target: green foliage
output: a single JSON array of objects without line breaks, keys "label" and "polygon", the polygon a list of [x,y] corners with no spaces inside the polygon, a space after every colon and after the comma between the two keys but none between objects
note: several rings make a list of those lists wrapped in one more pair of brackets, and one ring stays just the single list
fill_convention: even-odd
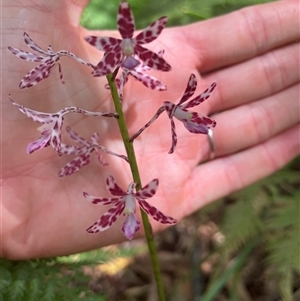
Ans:
[{"label": "green foliage", "polygon": [[[89,278],[83,274],[81,269],[74,269],[73,265],[64,266],[54,259],[31,260],[23,261],[12,261],[1,259],[0,263],[1,267],[0,276],[1,274],[1,300],[10,301],[36,301],[77,300],[81,300],[80,295],[83,290],[87,294],[91,295],[92,293],[87,291],[87,286]],[[67,287],[75,281],[82,284],[71,290]]]},{"label": "green foliage", "polygon": [[[283,300],[292,300],[292,292],[294,277],[295,273],[300,273],[300,205],[299,201],[300,197],[299,188],[300,180],[299,176],[300,162],[300,158],[297,158],[291,165],[271,176],[223,200],[219,204],[225,210],[220,227],[220,231],[224,238],[215,252],[219,254],[223,254],[212,278],[210,286],[210,291],[215,287],[221,276],[229,271],[223,267],[233,258],[234,254],[242,252],[246,245],[259,238],[259,247],[267,254],[265,262],[261,263],[268,271],[268,277],[278,283],[279,290]],[[237,277],[238,273],[231,275]]]},{"label": "green foliage", "polygon": [[0,259],[0,301],[64,301],[68,300],[77,301],[83,300],[88,301],[107,301],[104,295],[94,293],[88,288],[91,277],[85,274],[83,268],[88,266],[92,267],[109,261],[119,257],[130,257],[145,250],[141,248],[114,247],[90,251],[79,254],[48,259],[43,259],[20,261],[13,261]]},{"label": "green foliage", "polygon": [[[188,24],[196,21],[210,18],[215,16],[233,11],[242,7],[264,2],[268,2],[271,0],[200,0],[153,0],[149,1],[129,0],[133,12],[135,17],[136,25],[138,29],[144,28],[155,20],[164,15],[168,16],[168,26],[172,26]],[[81,23],[85,27],[89,29],[116,29],[116,22],[117,8],[120,1],[116,0],[107,1],[105,0],[91,0],[83,13]]]}]

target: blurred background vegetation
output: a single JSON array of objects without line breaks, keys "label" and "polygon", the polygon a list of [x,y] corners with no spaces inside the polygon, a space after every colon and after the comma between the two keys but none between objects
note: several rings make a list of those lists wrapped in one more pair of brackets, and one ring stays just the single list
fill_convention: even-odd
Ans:
[{"label": "blurred background vegetation", "polygon": [[[142,29],[160,17],[164,15],[168,17],[168,26],[184,25],[202,19],[206,19],[233,11],[246,6],[271,1],[261,0],[171,0],[153,0],[149,1],[131,0],[129,2],[135,17],[136,27],[138,29]],[[116,14],[119,0],[103,1],[105,0],[91,0],[89,4],[83,13],[82,18],[82,25],[87,28],[92,29],[116,29]]]},{"label": "blurred background vegetation", "polygon": [[[168,301],[184,300],[189,301],[238,300],[247,301],[273,301],[282,300],[287,301],[300,300],[300,228],[299,183],[300,159],[297,158],[282,170],[271,176],[245,189],[216,202],[185,219],[174,227],[157,236],[157,240],[164,278],[168,293]],[[151,301],[156,299],[151,294],[151,267],[147,265],[147,250],[142,240],[65,257],[19,261],[0,260],[0,301],[39,301],[70,300],[131,301],[136,300]],[[147,1],[130,0],[130,4],[135,16],[137,30],[143,28],[162,15],[168,16],[168,26],[181,25],[209,18],[236,10],[242,7],[268,1],[250,0],[156,0]],[[81,24],[90,29],[116,29],[116,16],[119,0],[92,0],[83,12]]]}]

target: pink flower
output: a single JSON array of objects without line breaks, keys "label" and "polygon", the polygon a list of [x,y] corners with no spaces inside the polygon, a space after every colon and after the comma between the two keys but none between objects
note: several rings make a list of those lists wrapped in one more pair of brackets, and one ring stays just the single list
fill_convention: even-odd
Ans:
[{"label": "pink flower", "polygon": [[40,64],[29,72],[25,76],[20,83],[19,87],[22,89],[31,87],[35,85],[43,79],[49,77],[51,69],[58,63],[60,79],[64,84],[62,70],[59,61],[61,56],[66,56],[70,57],[74,59],[78,62],[89,67],[93,67],[93,65],[85,61],[78,57],[74,54],[66,50],[61,50],[55,53],[49,45],[47,51],[45,51],[34,42],[25,31],[24,36],[24,40],[28,47],[38,53],[36,54],[25,51],[9,46],[8,48],[12,53],[18,57],[27,61],[35,62],[39,62]]},{"label": "pink flower", "polygon": [[156,39],[162,31],[166,25],[167,19],[166,17],[162,17],[150,25],[134,38],[133,37],[135,26],[133,15],[128,3],[126,1],[122,1],[119,6],[119,9],[117,17],[117,21],[118,29],[123,39],[118,39],[111,37],[86,36],[85,40],[96,48],[105,52],[103,59],[99,62],[92,74],[95,76],[102,76],[113,72],[116,68],[121,66],[127,69],[132,69],[140,63],[132,56],[136,55],[148,66],[154,69],[165,71],[171,70],[171,66],[161,57],[157,54],[141,46],[141,45],[149,43]]},{"label": "pink flower", "polygon": [[183,123],[187,130],[192,133],[196,133],[207,134],[209,129],[216,126],[216,121],[215,121],[208,117],[196,112],[189,112],[187,109],[198,105],[208,99],[216,86],[215,82],[203,92],[199,95],[188,102],[184,104],[194,93],[196,89],[197,83],[195,75],[191,74],[185,91],[181,99],[177,105],[169,101],[165,101],[162,107],[160,107],[156,113],[149,122],[130,138],[130,141],[132,141],[136,138],[148,127],[165,111],[166,111],[170,120],[171,125],[172,141],[172,146],[168,153],[173,153],[175,149],[177,142],[177,137],[175,125],[173,118],[174,117]]},{"label": "pink flower", "polygon": [[[123,99],[123,92],[125,84],[128,82],[129,76],[130,75],[143,84],[147,87],[154,90],[161,91],[165,91],[167,88],[164,84],[154,77],[147,74],[144,72],[152,70],[151,69],[151,68],[147,66],[141,61],[139,60],[138,56],[134,55],[135,60],[140,62],[141,63],[132,69],[127,69],[124,67],[121,68],[123,69],[121,74],[120,77],[116,78],[116,84],[119,90],[119,95],[121,102]],[[164,49],[158,52],[158,56],[162,57],[164,53]],[[109,88],[109,85],[107,83],[106,88],[110,89]]]},{"label": "pink flower", "polygon": [[130,183],[126,192],[116,184],[113,177],[109,176],[106,183],[110,193],[117,197],[109,198],[101,198],[92,196],[85,192],[83,194],[86,198],[94,204],[100,204],[104,205],[113,204],[115,205],[107,211],[102,217],[87,229],[87,232],[91,233],[95,233],[106,230],[114,224],[118,217],[123,213],[127,215],[126,220],[122,226],[122,230],[124,234],[128,239],[132,239],[134,235],[140,228],[140,223],[136,216],[136,203],[135,199],[137,200],[140,207],[149,215],[156,220],[164,224],[173,224],[177,222],[177,220],[171,217],[165,215],[147,202],[144,200],[155,195],[158,185],[158,179],[153,180],[140,190],[134,193],[136,185],[134,182]]},{"label": "pink flower", "polygon": [[81,137],[68,126],[66,129],[69,134],[71,138],[78,142],[81,146],[66,145],[64,144],[61,145],[61,153],[71,155],[69,154],[79,155],[68,163],[60,170],[59,175],[61,177],[70,175],[76,173],[82,167],[90,163],[90,157],[93,152],[95,153],[97,157],[99,162],[104,166],[108,165],[100,151],[119,157],[123,159],[128,163],[128,159],[126,156],[117,154],[107,149],[99,144],[99,137],[98,133],[94,133],[91,138],[91,142],[88,141]]},{"label": "pink flower", "polygon": [[80,113],[85,115],[94,116],[114,117],[118,116],[114,113],[90,112],[77,107],[67,107],[55,113],[46,113],[32,110],[18,104],[12,100],[10,96],[9,97],[10,101],[24,114],[30,118],[34,121],[42,123],[42,124],[38,129],[41,133],[41,137],[37,140],[29,144],[27,148],[27,153],[31,154],[35,151],[50,145],[55,149],[58,154],[61,154],[61,131],[65,114],[73,113]]}]

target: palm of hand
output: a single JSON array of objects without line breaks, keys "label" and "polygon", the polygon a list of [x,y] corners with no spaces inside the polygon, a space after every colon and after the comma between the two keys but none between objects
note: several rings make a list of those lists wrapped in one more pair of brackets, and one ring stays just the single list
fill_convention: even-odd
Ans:
[{"label": "palm of hand", "polygon": [[[104,182],[109,174],[113,175],[124,190],[132,180],[128,164],[121,159],[105,156],[111,165],[102,168],[94,157],[88,166],[81,169],[77,174],[64,178],[59,178],[57,174],[61,167],[72,159],[68,157],[58,157],[51,147],[41,150],[29,156],[25,154],[27,143],[37,139],[38,134],[34,129],[37,125],[13,107],[6,98],[3,109],[10,114],[4,114],[5,122],[9,124],[10,131],[4,134],[3,155],[12,159],[3,163],[3,186],[4,214],[10,216],[9,223],[4,224],[4,238],[8,250],[17,256],[42,256],[51,247],[54,254],[70,253],[74,250],[82,251],[99,245],[98,238],[85,232],[86,228],[102,215],[108,208],[104,206],[97,206],[87,203],[82,194],[83,190],[93,195],[110,197]],[[206,137],[195,136],[187,132],[180,123],[177,127],[179,142],[174,155],[167,154],[171,144],[171,130],[167,115],[161,117],[134,142],[142,180],[144,185],[156,177],[161,181],[156,196],[148,201],[167,215],[180,218],[190,212],[183,204],[188,192],[184,191],[186,182],[192,170],[207,152],[207,144]],[[77,72],[75,64],[63,59],[62,64],[66,85],[60,85],[56,68],[51,71],[50,77],[32,88],[20,93],[16,84],[30,68],[30,63],[19,61],[8,52],[7,57],[11,62],[8,72],[13,72],[13,78],[7,90],[15,101],[32,109],[45,112],[54,112],[66,106],[78,106],[88,110],[105,111],[114,111],[108,92],[104,88],[104,79],[93,78],[86,67],[78,66],[83,71]],[[150,91],[132,79],[125,90],[124,109],[131,135],[148,121],[165,100],[176,101],[180,98],[185,88],[188,77],[193,72],[192,68],[181,66],[181,76],[174,81],[171,74],[155,73],[170,89],[166,92]],[[120,154],[126,154],[114,119],[81,116],[77,119],[66,118],[65,123],[75,129],[79,134],[87,139],[95,132],[100,133],[100,143],[109,149]],[[86,53],[77,47],[80,40],[79,31],[73,31],[66,46],[52,41],[56,49],[67,49],[86,59]],[[121,231],[110,229],[100,235],[111,235],[111,243],[123,240]],[[89,59],[94,63],[99,60],[100,52],[94,52],[94,57]],[[121,228],[122,218],[112,228]],[[160,229],[161,224],[154,222],[154,230]],[[89,45],[81,45],[89,51],[93,52]],[[164,40],[163,47],[167,48],[168,41]],[[205,144],[204,153],[198,150]],[[172,48],[165,50],[172,55]],[[44,43],[50,44],[46,37]],[[174,54],[174,66],[177,59]],[[196,93],[202,92],[198,88]],[[19,48],[25,50],[23,45]],[[53,243],[58,245],[53,248]],[[187,65],[192,64],[186,61]]]}]

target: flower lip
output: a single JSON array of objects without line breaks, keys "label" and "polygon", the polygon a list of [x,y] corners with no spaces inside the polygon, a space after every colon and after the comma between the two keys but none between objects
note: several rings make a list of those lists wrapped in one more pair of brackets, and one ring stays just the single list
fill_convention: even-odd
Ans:
[{"label": "flower lip", "polygon": [[125,60],[121,63],[121,67],[126,69],[128,70],[132,70],[137,67],[137,66],[141,64],[140,63],[138,60],[131,56],[129,56],[125,58]]}]

